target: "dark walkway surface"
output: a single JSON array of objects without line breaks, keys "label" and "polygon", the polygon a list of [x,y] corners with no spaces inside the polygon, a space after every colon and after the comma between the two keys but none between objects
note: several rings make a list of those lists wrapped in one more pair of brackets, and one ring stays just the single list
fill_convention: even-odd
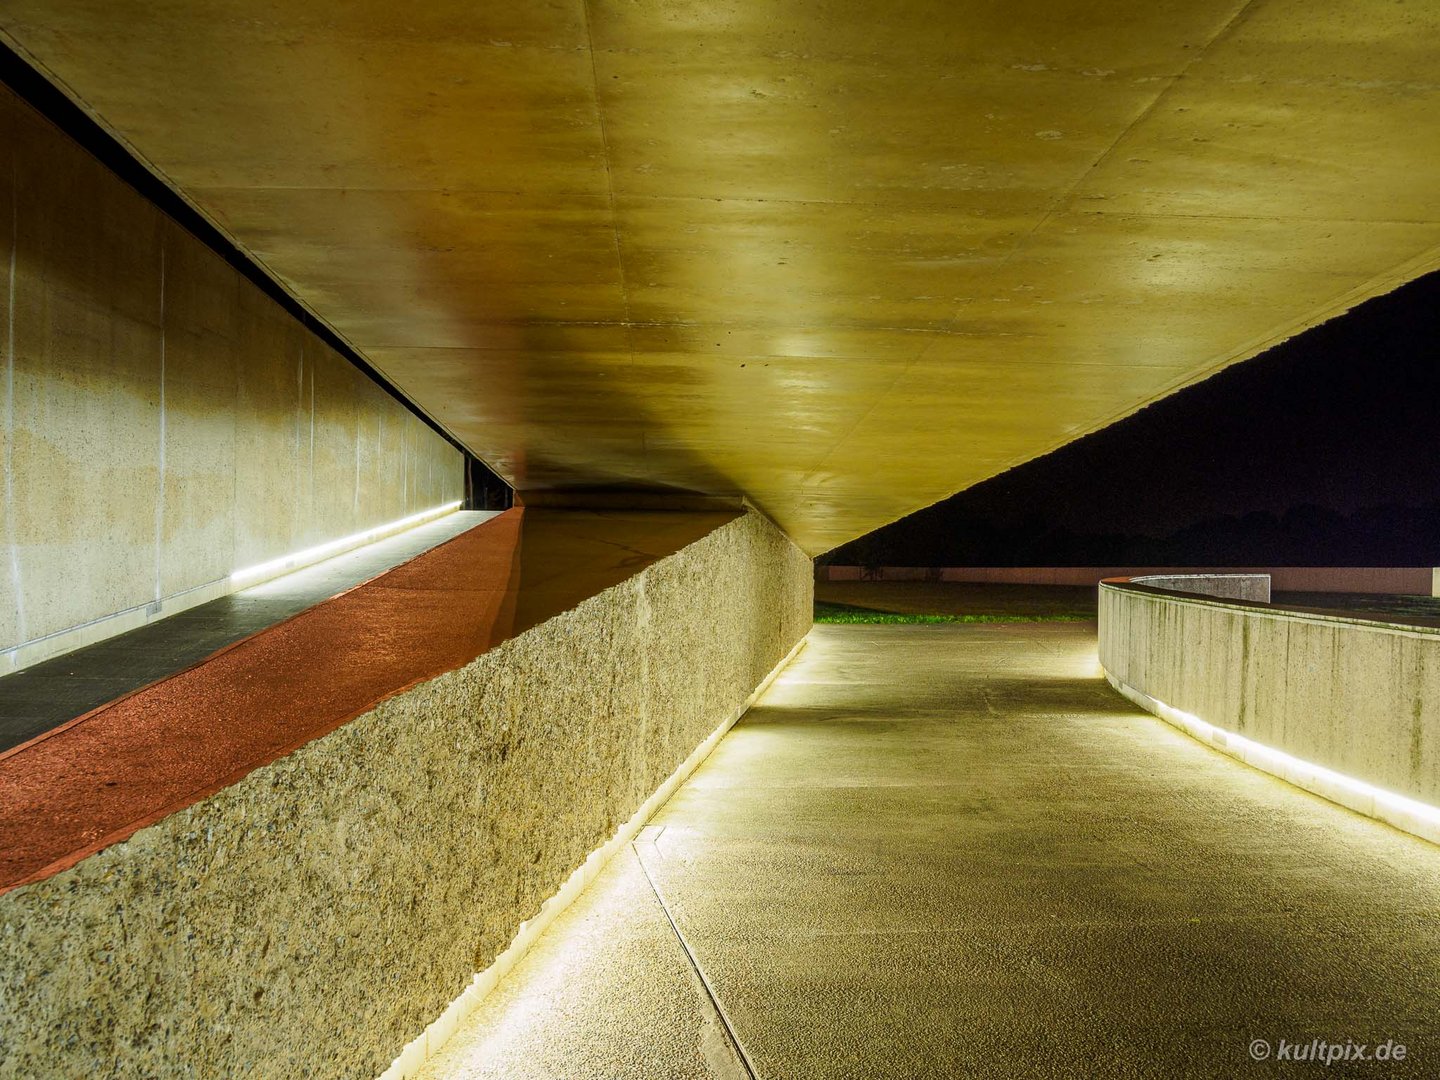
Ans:
[{"label": "dark walkway surface", "polygon": [[495,516],[495,512],[461,511],[289,575],[195,607],[137,629],[0,678],[0,753],[138,688],[181,671],[226,646],[273,625],[396,566]]},{"label": "dark walkway surface", "polygon": [[[554,924],[423,1073],[427,1080],[748,1077],[770,1080],[884,1078],[1440,1076],[1440,849],[1354,814],[1208,749],[1112,693],[1097,669],[1093,624],[1035,623],[953,626],[826,626],[646,829]],[[1404,1061],[1318,1064],[1283,1060],[1282,1044],[1404,1044]]]}]

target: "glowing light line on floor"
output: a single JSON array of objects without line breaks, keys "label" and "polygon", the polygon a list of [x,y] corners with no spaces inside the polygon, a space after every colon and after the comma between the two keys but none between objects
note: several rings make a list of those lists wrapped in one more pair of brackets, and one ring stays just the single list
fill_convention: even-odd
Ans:
[{"label": "glowing light line on floor", "polygon": [[1193,714],[1174,707],[1130,686],[1106,670],[1105,675],[1112,687],[1133,702],[1195,738],[1243,762],[1338,804],[1440,845],[1440,808],[1388,790],[1276,749],[1210,723]]},{"label": "glowing light line on floor", "polygon": [[459,509],[462,503],[457,500],[404,518],[248,567],[230,573],[230,582],[234,588],[247,587],[294,571],[447,515]]},{"label": "glowing light line on floor", "polygon": [[424,1032],[406,1046],[378,1080],[405,1080],[414,1077],[486,998],[504,976],[516,966],[555,918],[575,901],[617,852],[633,841],[645,825],[710,753],[804,648],[809,637],[802,638],[746,698],[649,797],[606,843],[592,852],[551,897],[544,901],[536,915],[521,923],[509,946],[484,971],[474,974],[469,985]]}]

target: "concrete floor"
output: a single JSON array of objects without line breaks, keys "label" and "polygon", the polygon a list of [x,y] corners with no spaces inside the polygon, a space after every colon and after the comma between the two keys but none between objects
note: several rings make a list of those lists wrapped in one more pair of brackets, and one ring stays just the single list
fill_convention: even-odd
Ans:
[{"label": "concrete floor", "polygon": [[[1204,748],[1113,694],[1098,677],[1092,624],[1040,623],[950,626],[817,626],[807,649],[634,843],[548,932],[431,1064],[427,1078],[553,1078],[1082,1076],[1440,1075],[1440,849],[1343,810]],[[1277,1060],[1282,1041],[1307,1046],[1312,1041],[1405,1044],[1404,1062],[1319,1064]],[[1249,1048],[1265,1039],[1272,1058],[1256,1065]]]}]

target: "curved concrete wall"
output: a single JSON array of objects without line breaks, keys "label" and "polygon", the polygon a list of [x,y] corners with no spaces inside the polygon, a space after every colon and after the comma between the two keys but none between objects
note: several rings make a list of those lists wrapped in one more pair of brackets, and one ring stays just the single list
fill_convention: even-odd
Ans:
[{"label": "curved concrete wall", "polygon": [[1440,629],[1275,608],[1166,592],[1129,582],[1110,581],[1099,586],[1099,658],[1112,684],[1141,705],[1238,757],[1336,801],[1437,841],[1440,834],[1428,808],[1440,803]]},{"label": "curved concrete wall", "polygon": [[447,674],[422,683],[211,795],[50,877],[0,895],[0,1077],[376,1077],[505,949],[520,928],[717,728],[734,719],[751,693],[812,624],[810,561],[768,520],[752,511]]},{"label": "curved concrete wall", "polygon": [[1160,589],[1213,597],[1264,603],[1270,603],[1271,581],[1269,574],[1253,573],[1205,573],[1180,575],[1148,575],[1129,578],[1131,583]]}]

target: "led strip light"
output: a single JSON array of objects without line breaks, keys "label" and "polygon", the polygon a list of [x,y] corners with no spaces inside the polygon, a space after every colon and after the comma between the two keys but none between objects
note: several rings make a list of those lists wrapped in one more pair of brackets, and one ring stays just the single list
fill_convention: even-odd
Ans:
[{"label": "led strip light", "polygon": [[457,500],[395,521],[258,564],[233,571],[229,578],[232,588],[244,588],[297,570],[353,549],[439,518],[459,509],[463,502]]},{"label": "led strip light", "polygon": [[664,781],[606,843],[595,850],[541,906],[537,914],[521,923],[511,943],[484,971],[474,974],[465,989],[426,1030],[406,1046],[378,1080],[409,1080],[417,1075],[466,1019],[476,1011],[502,978],[516,966],[555,918],[572,904],[600,873],[614,855],[637,837],[646,823],[695,770],[808,643],[808,636],[802,638],[732,713],[699,744],[686,760]]},{"label": "led strip light", "polygon": [[1191,713],[1178,709],[1126,684],[1106,670],[1106,680],[1122,695],[1195,738],[1243,762],[1336,803],[1434,843],[1440,843],[1440,808],[1379,787],[1308,761],[1214,725]]}]

